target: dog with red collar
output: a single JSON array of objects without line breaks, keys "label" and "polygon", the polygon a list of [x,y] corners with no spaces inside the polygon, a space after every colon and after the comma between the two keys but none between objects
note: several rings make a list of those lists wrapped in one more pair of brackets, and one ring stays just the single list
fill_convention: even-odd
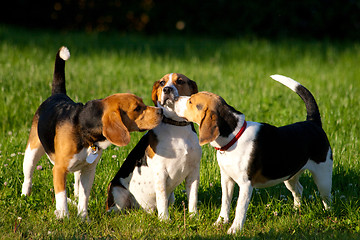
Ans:
[{"label": "dog with red collar", "polygon": [[307,112],[307,120],[289,125],[277,127],[264,123],[245,121],[245,115],[227,104],[221,97],[209,92],[201,92],[188,97],[180,97],[174,104],[175,112],[180,116],[199,125],[199,132],[200,146],[208,143],[217,149],[217,158],[221,173],[222,201],[220,214],[215,224],[227,223],[229,219],[229,211],[235,183],[239,184],[239,194],[234,221],[228,232],[230,234],[234,233],[242,228],[245,222],[247,209],[252,195],[253,188],[269,187],[284,182],[294,197],[294,205],[297,209],[301,203],[301,197],[303,188],[299,181],[300,176],[306,168],[311,172],[320,193],[325,209],[329,209],[331,201],[332,171],[333,162],[332,157],[332,151],[326,134],[323,129],[317,104],[311,93],[299,83],[287,77],[273,74],[272,78],[288,87],[298,94],[305,103]]},{"label": "dog with red collar", "polygon": [[162,109],[146,106],[140,98],[132,94],[115,94],[102,99],[89,101],[85,104],[73,102],[66,94],[65,81],[65,62],[70,56],[70,51],[65,47],[61,47],[56,56],[54,74],[52,86],[52,95],[41,104],[34,116],[26,149],[23,163],[24,181],[22,187],[22,195],[30,195],[34,169],[41,156],[46,153],[53,165],[53,181],[55,193],[56,205],[55,214],[57,218],[69,217],[65,184],[68,172],[75,172],[75,183],[74,187],[75,195],[78,199],[78,215],[84,219],[88,219],[88,212],[87,208],[91,189],[94,179],[96,166],[101,156],[103,150],[111,144],[119,146],[125,146],[131,141],[129,132],[149,130],[157,126],[162,121]]},{"label": "dog with red collar", "polygon": [[181,96],[189,96],[198,92],[197,84],[182,74],[174,73],[166,75],[154,83],[152,93],[152,99],[155,105],[162,108],[164,112],[163,122],[155,128],[146,133],[128,156],[118,172],[108,186],[108,197],[106,203],[106,209],[109,211],[140,207],[148,211],[152,211],[157,209],[159,218],[163,220],[169,219],[168,205],[175,201],[173,192],[176,187],[185,180],[186,191],[188,198],[188,209],[191,214],[196,214],[197,208],[200,162],[202,153],[198,138],[192,123],[184,121],[184,119],[177,116],[173,109],[174,102]]}]

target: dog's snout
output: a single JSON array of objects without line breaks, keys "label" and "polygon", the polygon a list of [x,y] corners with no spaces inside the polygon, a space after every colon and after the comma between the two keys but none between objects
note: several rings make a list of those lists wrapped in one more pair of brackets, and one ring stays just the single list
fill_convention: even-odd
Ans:
[{"label": "dog's snout", "polygon": [[171,87],[165,87],[164,89],[163,87],[163,91],[165,94],[169,94],[174,91],[173,90]]}]

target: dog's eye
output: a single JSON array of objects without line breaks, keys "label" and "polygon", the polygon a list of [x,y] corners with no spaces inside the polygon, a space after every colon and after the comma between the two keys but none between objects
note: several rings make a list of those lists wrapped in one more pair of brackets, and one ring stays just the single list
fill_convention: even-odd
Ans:
[{"label": "dog's eye", "polygon": [[185,83],[185,81],[180,78],[175,82],[180,85],[181,85]]},{"label": "dog's eye", "polygon": [[141,106],[137,106],[134,110],[135,112],[139,112],[143,109],[142,108]]},{"label": "dog's eye", "polygon": [[191,100],[190,99],[188,103],[191,104],[192,104]]},{"label": "dog's eye", "polygon": [[165,85],[165,81],[163,80],[162,81],[161,80],[159,84],[161,85],[159,86],[164,86]]}]

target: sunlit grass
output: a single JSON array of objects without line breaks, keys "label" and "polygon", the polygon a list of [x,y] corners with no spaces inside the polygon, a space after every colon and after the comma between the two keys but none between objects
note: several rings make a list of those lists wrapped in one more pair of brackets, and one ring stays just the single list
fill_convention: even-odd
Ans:
[{"label": "sunlit grass", "polygon": [[[197,82],[200,91],[210,91],[220,95],[231,105],[245,114],[249,121],[267,122],[278,126],[306,119],[305,106],[298,96],[290,90],[270,79],[270,75],[277,73],[289,76],[302,83],[314,94],[321,112],[324,128],[327,133],[334,152],[333,190],[334,200],[332,211],[324,213],[317,190],[308,171],[300,178],[304,188],[302,211],[293,211],[291,195],[283,185],[255,191],[248,211],[248,217],[243,230],[239,235],[245,238],[266,239],[278,238],[291,239],[357,239],[360,234],[360,192],[359,130],[360,102],[360,45],[354,42],[302,41],[291,39],[272,40],[260,39],[217,39],[127,36],[117,34],[91,35],[80,33],[47,32],[39,30],[31,31],[0,25],[0,226],[1,238],[146,238],[150,239],[177,238],[227,238],[226,231],[231,225],[213,227],[213,223],[219,214],[221,201],[220,175],[214,149],[204,145],[201,169],[201,179],[199,191],[199,217],[192,219],[183,212],[183,203],[187,201],[183,184],[175,190],[176,202],[170,210],[171,222],[159,222],[155,214],[147,214],[142,211],[131,211],[123,215],[105,213],[106,187],[127,155],[143,134],[133,132],[131,143],[123,148],[112,146],[105,151],[98,166],[89,204],[91,223],[82,223],[76,216],[76,207],[70,207],[70,220],[56,221],[53,213],[55,209],[51,166],[45,157],[39,162],[43,170],[35,170],[32,196],[26,199],[20,197],[22,180],[22,161],[32,117],[39,104],[49,96],[55,55],[58,48],[65,44],[70,50],[72,56],[66,64],[66,71],[68,95],[76,101],[85,102],[92,99],[102,98],[116,92],[131,92],[142,97],[145,103],[151,105],[151,91],[153,82],[169,72],[181,72]],[[67,189],[72,198],[73,176],[69,173]],[[233,218],[238,188],[236,187],[231,213]]]}]

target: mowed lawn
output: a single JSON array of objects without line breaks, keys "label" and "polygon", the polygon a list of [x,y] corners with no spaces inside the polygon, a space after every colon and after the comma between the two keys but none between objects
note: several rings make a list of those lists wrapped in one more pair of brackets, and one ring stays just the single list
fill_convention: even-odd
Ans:
[{"label": "mowed lawn", "polygon": [[[308,40],[287,39],[271,40],[249,37],[234,39],[210,39],[198,37],[178,37],[160,36],[148,37],[113,33],[103,34],[93,34],[20,29],[2,25],[0,31],[0,239],[91,239],[95,238],[110,239],[221,239],[225,238],[262,239],[360,239],[360,122],[360,44],[352,41]],[[306,112],[304,103],[294,92],[269,78],[273,74],[286,75],[300,82],[312,92],[319,106],[323,123],[334,152],[333,187],[333,202],[331,211],[325,213],[310,173],[306,171],[300,180],[304,188],[301,210],[293,210],[293,197],[283,184],[273,187],[254,191],[243,230],[234,236],[227,236],[226,232],[230,225],[212,226],[220,212],[221,199],[220,172],[216,161],[215,150],[207,145],[203,147],[199,193],[198,216],[192,219],[184,209],[188,207],[184,184],[175,190],[176,202],[170,209],[171,221],[160,223],[155,213],[148,214],[141,210],[134,210],[121,214],[106,214],[105,209],[106,190],[108,184],[143,133],[132,133],[131,143],[125,147],[110,146],[104,153],[98,166],[89,204],[90,223],[82,222],[77,216],[76,207],[70,206],[70,219],[56,220],[54,213],[55,207],[52,177],[52,166],[44,156],[34,173],[32,195],[27,198],[21,197],[23,156],[33,115],[40,103],[50,95],[55,54],[63,44],[70,49],[71,57],[66,64],[66,85],[68,95],[75,101],[83,102],[104,97],[119,92],[130,92],[142,97],[146,104],[152,105],[151,96],[152,84],[166,74],[173,72],[182,73],[197,82],[200,91],[210,91],[222,96],[229,104],[246,115],[246,120],[270,123],[277,126],[305,120]],[[67,193],[73,199],[73,175],[69,173],[67,181]],[[236,186],[231,211],[231,223],[234,215],[238,191]]]}]

